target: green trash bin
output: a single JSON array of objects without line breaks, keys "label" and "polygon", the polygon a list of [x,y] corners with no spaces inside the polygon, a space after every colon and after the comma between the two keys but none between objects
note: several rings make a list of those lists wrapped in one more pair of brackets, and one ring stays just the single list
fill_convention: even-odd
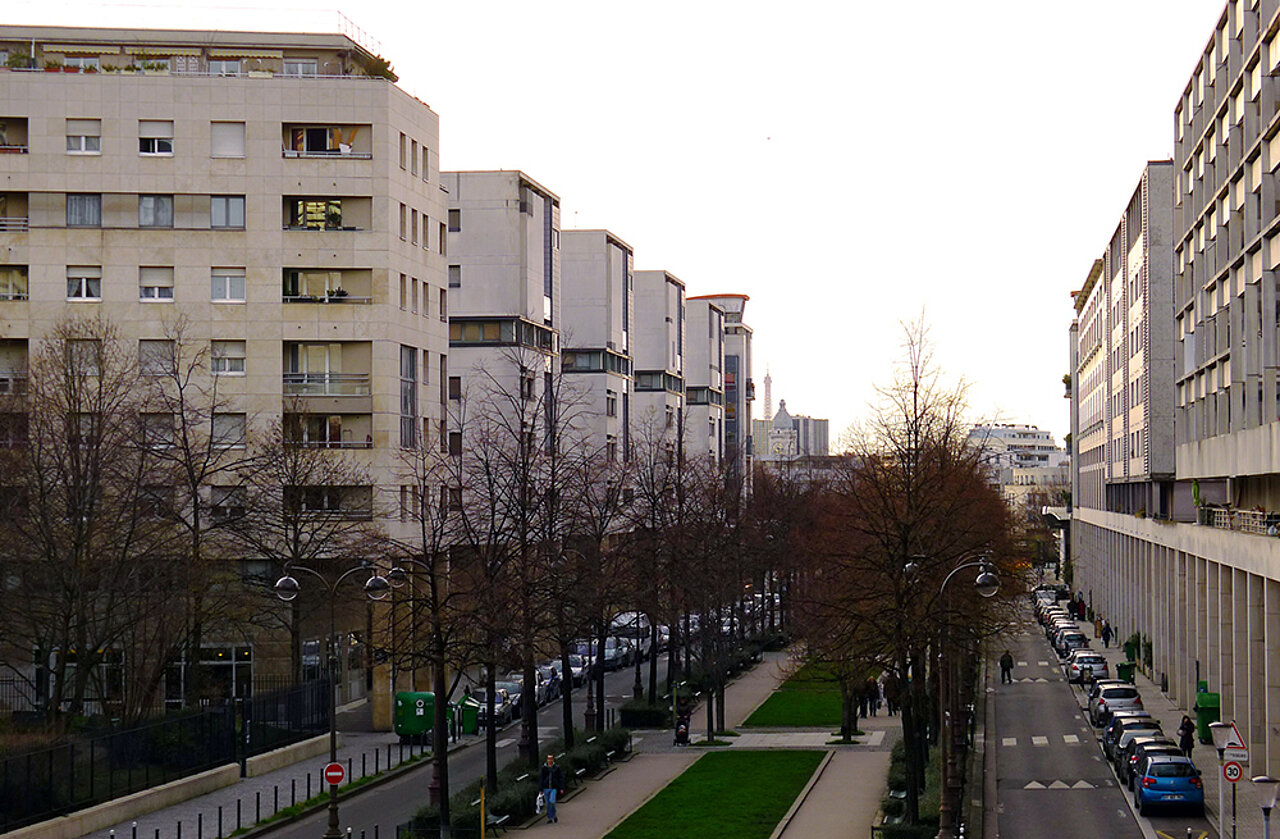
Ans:
[{"label": "green trash bin", "polygon": [[1132,661],[1119,662],[1116,666],[1117,676],[1120,680],[1133,684],[1134,682],[1134,675],[1136,663]]},{"label": "green trash bin", "polygon": [[[394,732],[405,742],[430,743],[434,725],[434,693],[425,691],[406,691],[395,694]],[[446,721],[451,723],[454,715],[452,706],[446,705]]]},{"label": "green trash bin", "polygon": [[1220,694],[1209,692],[1198,693],[1194,709],[1196,713],[1198,737],[1202,744],[1210,744],[1213,740],[1209,724],[1220,721]]},{"label": "green trash bin", "polygon": [[461,700],[458,704],[461,714],[462,734],[467,735],[475,735],[479,733],[479,717],[480,703],[469,695]]}]

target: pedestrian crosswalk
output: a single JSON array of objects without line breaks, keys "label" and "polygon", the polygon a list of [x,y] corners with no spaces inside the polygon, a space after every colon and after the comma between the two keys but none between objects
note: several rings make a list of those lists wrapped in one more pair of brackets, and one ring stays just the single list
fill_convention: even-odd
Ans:
[{"label": "pedestrian crosswalk", "polygon": [[[1028,737],[1032,746],[1041,747],[1049,746],[1051,737],[1043,735],[1036,735]],[[1081,738],[1075,734],[1062,734],[1061,739],[1065,745],[1081,745]],[[1014,736],[1001,737],[1001,746],[1016,747],[1019,743],[1019,738]]]}]

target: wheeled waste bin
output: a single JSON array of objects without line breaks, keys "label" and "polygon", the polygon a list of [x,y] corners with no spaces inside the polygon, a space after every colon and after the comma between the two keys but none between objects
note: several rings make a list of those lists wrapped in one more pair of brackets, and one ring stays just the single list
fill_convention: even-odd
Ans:
[{"label": "wheeled waste bin", "polygon": [[1118,662],[1116,667],[1117,673],[1117,678],[1130,684],[1134,684],[1134,675],[1136,664],[1132,661]]},{"label": "wheeled waste bin", "polygon": [[1213,740],[1209,724],[1220,721],[1220,693],[1201,692],[1196,694],[1196,702],[1194,708],[1196,714],[1198,739],[1203,744],[1211,744]]}]

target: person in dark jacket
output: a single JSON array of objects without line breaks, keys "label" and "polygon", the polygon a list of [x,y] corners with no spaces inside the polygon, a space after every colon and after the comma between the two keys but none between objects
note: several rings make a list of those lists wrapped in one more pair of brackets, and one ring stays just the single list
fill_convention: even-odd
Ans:
[{"label": "person in dark jacket", "polygon": [[1001,683],[1012,683],[1012,671],[1014,663],[1013,658],[1010,651],[1006,650],[999,660],[1001,675]]},{"label": "person in dark jacket", "polygon": [[547,823],[553,823],[558,822],[556,803],[558,795],[563,788],[563,778],[561,768],[555,764],[554,756],[549,754],[546,759],[546,764],[540,768],[539,777],[539,788],[543,795],[546,809]]},{"label": "person in dark jacket", "polygon": [[1181,723],[1177,731],[1179,738],[1179,747],[1185,756],[1189,758],[1192,756],[1196,726],[1189,716],[1184,715]]}]

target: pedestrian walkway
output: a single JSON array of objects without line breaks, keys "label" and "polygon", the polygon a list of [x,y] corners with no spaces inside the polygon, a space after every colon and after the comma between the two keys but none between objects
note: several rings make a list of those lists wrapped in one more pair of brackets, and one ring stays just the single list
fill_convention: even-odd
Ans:
[{"label": "pedestrian walkway", "polygon": [[[1232,832],[1232,799],[1230,785],[1223,781],[1216,751],[1212,745],[1201,744],[1197,738],[1191,758],[1203,773],[1206,804],[1206,815],[1221,836],[1230,836]],[[1160,722],[1165,735],[1177,740],[1176,732],[1184,715],[1196,718],[1195,710],[1180,707],[1159,690],[1159,686],[1140,671],[1135,670],[1135,684],[1142,697],[1145,710]],[[1236,784],[1236,835],[1250,837],[1263,835],[1263,820],[1255,789],[1248,779],[1257,774],[1262,774],[1262,770],[1252,771],[1246,765],[1244,769],[1243,780]],[[1085,632],[1093,637],[1091,647],[1105,656],[1112,674],[1117,672],[1116,665],[1126,660],[1122,645],[1113,640],[1110,648],[1104,647],[1100,638],[1086,626]],[[1219,810],[1218,785],[1223,783],[1225,806],[1225,826]]]},{"label": "pedestrian walkway", "polygon": [[[788,675],[786,655],[777,652],[726,686],[726,725],[740,736],[723,738],[733,748],[805,748],[829,750],[834,752],[779,835],[792,839],[824,839],[869,833],[883,793],[892,743],[896,741],[901,719],[883,714],[857,721],[865,734],[855,738],[856,746],[828,746],[835,736],[831,731],[754,730],[740,726]],[[558,822],[551,826],[540,820],[530,832],[565,839],[600,839],[676,778],[707,750],[696,747],[674,747],[668,731],[638,732],[634,742],[635,756],[557,807]]]}]

